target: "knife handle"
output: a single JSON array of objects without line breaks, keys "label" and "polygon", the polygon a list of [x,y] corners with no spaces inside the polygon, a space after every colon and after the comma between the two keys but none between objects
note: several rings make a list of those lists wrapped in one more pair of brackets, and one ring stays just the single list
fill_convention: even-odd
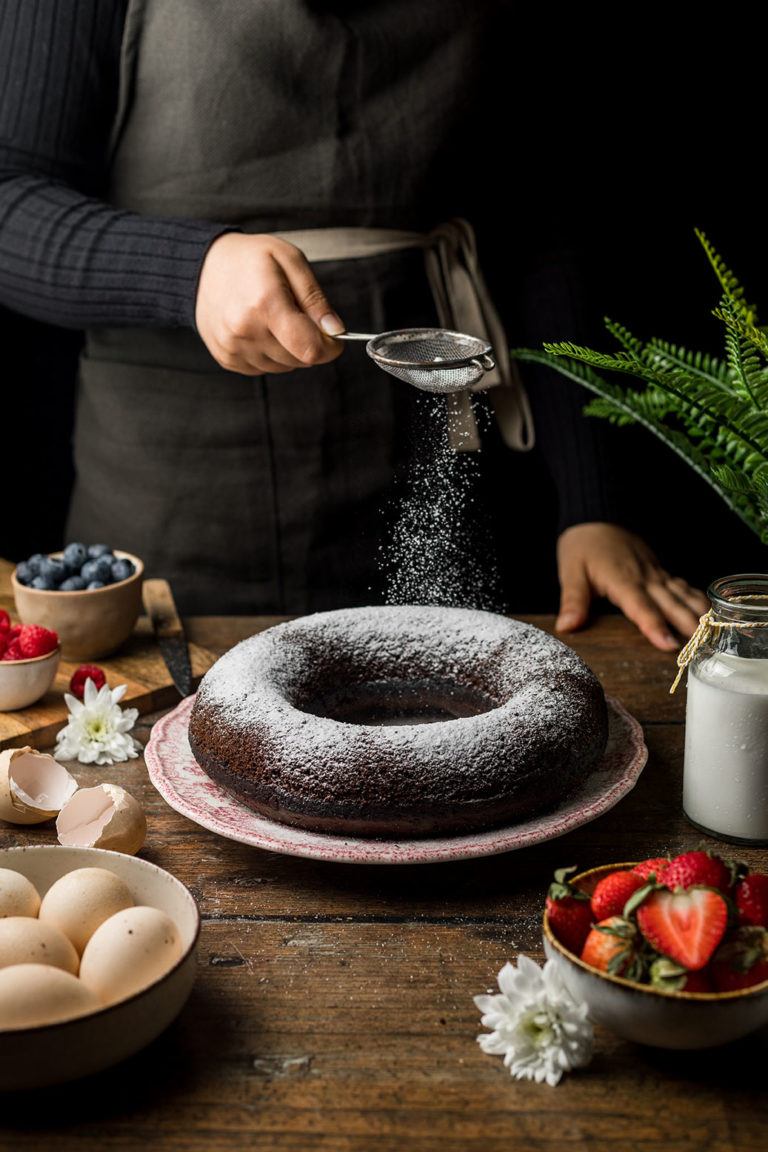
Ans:
[{"label": "knife handle", "polygon": [[153,578],[143,580],[142,594],[145,611],[152,621],[158,638],[170,638],[184,635],[182,623],[177,611],[169,583],[165,579]]}]

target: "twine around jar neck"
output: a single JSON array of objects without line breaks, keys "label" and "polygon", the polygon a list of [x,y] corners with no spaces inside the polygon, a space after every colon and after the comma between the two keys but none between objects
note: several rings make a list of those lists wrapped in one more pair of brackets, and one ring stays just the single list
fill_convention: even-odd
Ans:
[{"label": "twine around jar neck", "polygon": [[[678,672],[670,689],[670,694],[674,693],[684,672],[695,656],[700,646],[709,642],[712,637],[727,629],[768,627],[768,620],[748,620],[742,619],[726,620],[718,619],[716,610],[713,606],[700,618],[696,629],[690,639],[681,650],[677,657]],[[752,601],[765,601],[768,608],[768,594],[747,594],[733,599],[729,603],[736,604]]]}]

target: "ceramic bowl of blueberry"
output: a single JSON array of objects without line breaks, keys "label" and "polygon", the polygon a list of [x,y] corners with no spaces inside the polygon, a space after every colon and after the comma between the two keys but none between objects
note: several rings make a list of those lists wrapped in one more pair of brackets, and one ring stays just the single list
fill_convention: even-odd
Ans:
[{"label": "ceramic bowl of blueberry", "polygon": [[19,563],[11,578],[17,612],[22,623],[33,622],[58,632],[63,659],[83,661],[106,657],[119,649],[131,634],[141,610],[142,562],[138,557],[104,544],[87,544],[72,542],[61,551],[48,554],[36,554]]}]

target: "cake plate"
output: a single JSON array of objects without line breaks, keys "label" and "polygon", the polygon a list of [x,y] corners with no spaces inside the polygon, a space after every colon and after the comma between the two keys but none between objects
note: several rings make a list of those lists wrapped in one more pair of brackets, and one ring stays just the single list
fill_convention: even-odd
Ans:
[{"label": "cake plate", "polygon": [[605,814],[633,788],[648,758],[640,724],[614,699],[608,698],[609,735],[606,751],[600,762],[582,784],[553,810],[511,826],[451,837],[397,841],[336,836],[313,832],[272,821],[248,809],[207,776],[192,755],[186,733],[194,697],[188,697],[155,724],[144,756],[152,783],[171,807],[202,827],[228,839],[277,853],[336,862],[363,864],[407,864],[444,862],[499,854],[554,839]]}]

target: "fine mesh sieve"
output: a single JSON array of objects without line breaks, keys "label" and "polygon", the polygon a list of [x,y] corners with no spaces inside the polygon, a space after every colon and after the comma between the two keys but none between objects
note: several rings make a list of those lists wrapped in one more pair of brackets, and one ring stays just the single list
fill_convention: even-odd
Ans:
[{"label": "fine mesh sieve", "polygon": [[377,365],[390,374],[422,390],[440,393],[460,391],[476,384],[485,373],[495,367],[490,343],[475,337],[444,329],[419,328],[395,330],[377,335],[357,333],[344,333],[335,338],[346,340],[365,340],[367,353]]}]

